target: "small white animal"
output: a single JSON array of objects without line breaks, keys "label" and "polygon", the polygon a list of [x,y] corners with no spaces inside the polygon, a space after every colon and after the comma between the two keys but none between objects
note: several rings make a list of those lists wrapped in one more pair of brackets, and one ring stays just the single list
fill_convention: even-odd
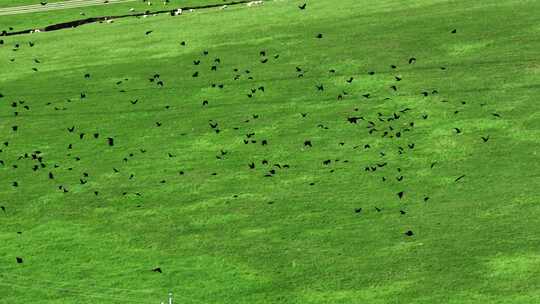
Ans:
[{"label": "small white animal", "polygon": [[253,7],[251,6],[259,5],[263,4],[263,1],[259,0],[260,1],[252,1],[248,3],[247,4],[248,7]]}]

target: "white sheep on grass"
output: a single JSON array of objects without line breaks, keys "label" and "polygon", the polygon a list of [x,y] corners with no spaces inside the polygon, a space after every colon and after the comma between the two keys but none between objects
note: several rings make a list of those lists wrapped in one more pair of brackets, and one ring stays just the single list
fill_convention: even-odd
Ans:
[{"label": "white sheep on grass", "polygon": [[260,0],[258,1],[252,1],[247,3],[247,6],[250,7],[257,5],[262,5],[263,3],[264,2]]}]

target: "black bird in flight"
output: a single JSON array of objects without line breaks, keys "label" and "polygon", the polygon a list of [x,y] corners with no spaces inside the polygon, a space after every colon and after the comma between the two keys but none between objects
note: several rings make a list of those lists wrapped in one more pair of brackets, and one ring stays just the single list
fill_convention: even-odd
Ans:
[{"label": "black bird in flight", "polygon": [[248,165],[250,169],[254,169],[255,168],[255,164],[253,161],[250,165],[249,163]]},{"label": "black bird in flight", "polygon": [[356,124],[359,118],[360,120],[360,117],[359,117],[351,117],[347,118],[348,122]]},{"label": "black bird in flight", "polygon": [[409,230],[403,234],[407,235],[405,236],[412,236],[415,234],[410,230]]},{"label": "black bird in flight", "polygon": [[315,37],[319,39],[323,38],[323,34],[320,33]]},{"label": "black bird in flight", "polygon": [[457,30],[455,29],[450,32],[453,34],[457,33]]},{"label": "black bird in flight", "polygon": [[150,30],[148,31],[147,32],[146,30],[145,35],[148,35],[152,33],[154,31]]},{"label": "black bird in flight", "polygon": [[404,191],[400,191],[402,192],[398,192],[397,194],[400,199],[402,199],[403,195],[404,195]]},{"label": "black bird in flight", "polygon": [[488,141],[489,140],[489,136],[485,137],[481,137],[481,139],[482,139],[484,143]]},{"label": "black bird in flight", "polygon": [[459,128],[453,128],[456,132],[458,134],[462,132]]},{"label": "black bird in flight", "polygon": [[312,147],[312,144],[310,140],[307,140],[304,142],[304,146],[307,146]]},{"label": "black bird in flight", "polygon": [[304,3],[304,4],[298,6],[300,10],[304,10],[306,8],[307,4],[308,3]]},{"label": "black bird in flight", "polygon": [[110,146],[114,146],[114,139],[112,138],[107,138],[108,142],[109,147]]},{"label": "black bird in flight", "polygon": [[160,267],[158,267],[152,270],[153,272],[157,272],[162,273],[162,271]]},{"label": "black bird in flight", "polygon": [[416,62],[416,58],[413,57],[409,59],[409,64],[412,64]]},{"label": "black bird in flight", "polygon": [[362,210],[362,208],[355,208],[355,213],[360,213]]},{"label": "black bird in flight", "polygon": [[323,91],[324,89],[323,85],[321,83],[320,85],[316,85],[317,90],[319,91]]},{"label": "black bird in flight", "polygon": [[460,180],[464,177],[466,176],[464,175],[461,176],[455,179],[455,183],[456,182]]}]

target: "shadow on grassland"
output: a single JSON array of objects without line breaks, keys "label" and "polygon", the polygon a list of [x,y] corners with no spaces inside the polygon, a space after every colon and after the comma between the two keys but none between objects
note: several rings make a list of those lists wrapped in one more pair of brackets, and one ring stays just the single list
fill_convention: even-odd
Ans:
[{"label": "shadow on grassland", "polygon": [[43,32],[53,31],[70,28],[74,28],[86,24],[100,22],[117,19],[131,17],[138,17],[148,15],[161,14],[168,13],[172,15],[178,10],[181,9],[182,11],[186,10],[205,9],[225,6],[230,6],[248,3],[253,1],[251,0],[239,0],[241,1],[236,1],[224,3],[198,6],[186,7],[157,11],[154,12],[146,11],[143,13],[128,14],[124,15],[106,16],[94,17],[77,20],[50,25],[43,28],[35,29],[28,29],[20,31],[15,32],[11,32],[3,31],[0,36],[9,36],[25,34],[36,32],[36,31]]}]

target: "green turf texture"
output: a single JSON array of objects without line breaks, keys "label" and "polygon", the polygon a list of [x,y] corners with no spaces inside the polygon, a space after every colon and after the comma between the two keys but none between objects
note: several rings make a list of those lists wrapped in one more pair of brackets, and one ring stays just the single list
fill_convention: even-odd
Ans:
[{"label": "green turf texture", "polygon": [[[0,303],[159,303],[173,290],[176,303],[538,303],[540,299],[540,208],[539,204],[540,92],[540,23],[535,13],[540,7],[538,1],[396,1],[308,1],[306,10],[298,10],[296,1],[274,1],[255,8],[239,7],[198,12],[177,17],[163,16],[141,19],[124,19],[111,24],[94,24],[53,32],[3,38],[0,54],[0,157],[0,203],[7,211],[0,211]],[[47,166],[33,172],[36,161],[23,156],[39,149]],[[159,73],[164,86],[148,81]],[[275,164],[281,164],[272,177],[264,177]],[[260,50],[267,51],[268,63],[261,63]],[[254,132],[253,143],[243,144],[247,134]],[[221,58],[216,71],[209,70],[215,58]],[[249,98],[250,88],[265,87]],[[353,125],[346,118],[363,116]],[[114,147],[108,146],[107,136],[115,139]],[[218,122],[219,134],[208,124]],[[366,166],[378,167],[375,172],[365,171]],[[377,130],[369,134],[370,120]],[[400,118],[388,122],[395,112]],[[150,271],[159,266],[163,274]],[[324,92],[314,88],[323,83]]]}]

